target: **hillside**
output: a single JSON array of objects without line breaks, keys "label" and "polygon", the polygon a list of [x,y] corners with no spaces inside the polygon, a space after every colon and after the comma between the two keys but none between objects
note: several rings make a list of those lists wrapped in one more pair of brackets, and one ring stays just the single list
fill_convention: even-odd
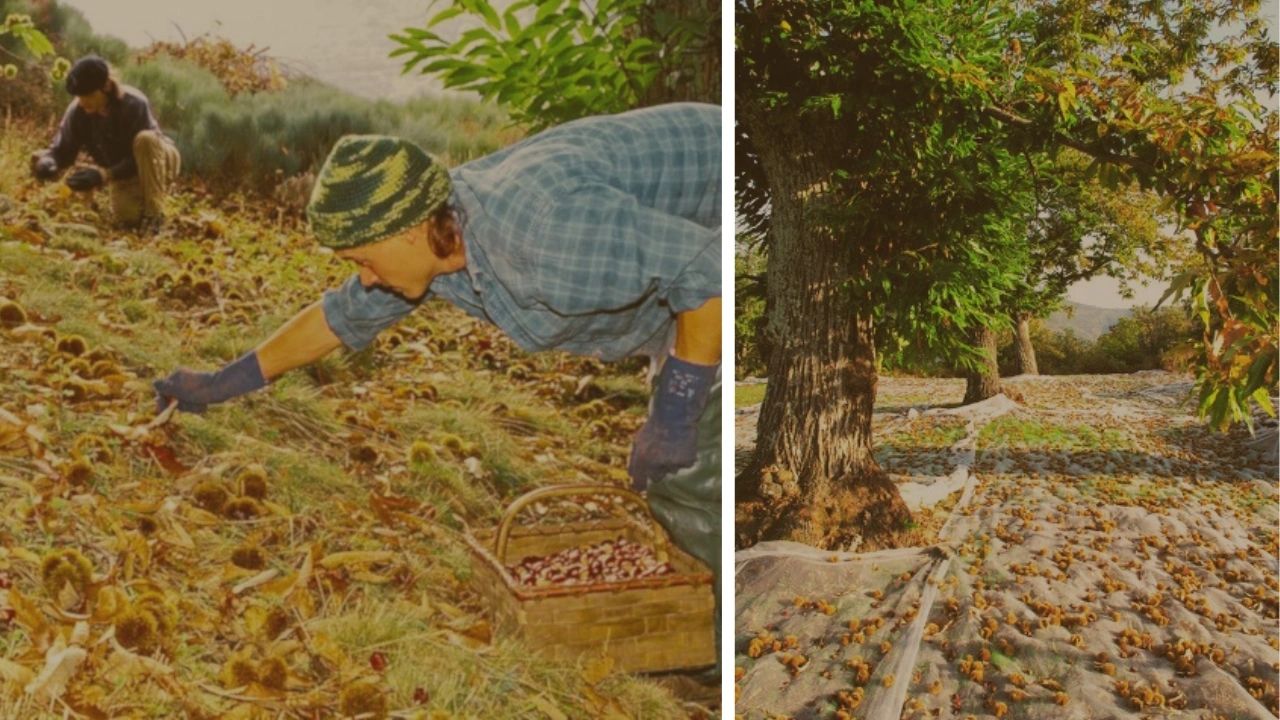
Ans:
[{"label": "hillside", "polygon": [[1077,337],[1092,342],[1106,332],[1113,324],[1130,314],[1131,310],[1122,308],[1103,308],[1067,301],[1067,307],[1054,312],[1043,322],[1047,328],[1056,332],[1061,332],[1071,329]]},{"label": "hillside", "polygon": [[242,354],[351,271],[331,255],[319,253],[303,231],[251,196],[220,200],[185,190],[172,199],[172,227],[164,237],[148,239],[111,229],[95,203],[26,180],[26,154],[45,139],[16,124],[0,134],[0,470],[0,589],[8,629],[0,653],[0,717],[304,718],[352,715],[433,718],[706,717],[711,711],[684,704],[652,681],[611,672],[607,663],[530,662],[534,648],[494,636],[471,584],[472,563],[461,537],[468,528],[493,527],[503,506],[530,488],[568,482],[627,484],[624,466],[631,437],[644,418],[646,387],[638,364],[613,366],[560,354],[524,355],[496,329],[432,301],[365,352],[332,356],[310,370],[290,373],[266,390],[198,415],[156,417],[150,381],[181,365],[208,370]]}]

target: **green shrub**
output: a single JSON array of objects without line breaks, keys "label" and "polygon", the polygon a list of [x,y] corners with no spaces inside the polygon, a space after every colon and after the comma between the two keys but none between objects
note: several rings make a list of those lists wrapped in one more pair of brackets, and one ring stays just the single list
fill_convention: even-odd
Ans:
[{"label": "green shrub", "polygon": [[283,91],[241,95],[232,99],[213,74],[186,61],[160,56],[145,63],[124,68],[123,80],[145,92],[164,131],[173,137],[183,157],[184,172],[221,187],[264,191],[284,176],[317,169],[337,139],[346,134],[382,133],[406,137],[451,164],[489,153],[516,138],[516,133],[502,129],[506,118],[496,109],[467,99],[421,98],[402,104],[364,99],[311,79],[293,80]]},{"label": "green shrub", "polygon": [[[1039,321],[1032,321],[1031,332],[1039,373],[1049,375],[1115,373],[1130,373],[1144,370],[1161,369],[1176,371],[1186,370],[1194,356],[1184,348],[1195,335],[1194,324],[1183,308],[1163,308],[1159,310],[1140,307],[1116,323],[1092,343],[1078,337],[1070,329],[1056,333]],[[999,359],[1001,375],[1010,376],[1017,372],[1016,352],[1011,332],[1001,336]]]},{"label": "green shrub", "polygon": [[[348,133],[375,133],[395,135],[414,141],[450,165],[473,159],[515,141],[520,135],[500,109],[465,98],[422,97],[403,103],[368,100],[308,78],[293,78],[280,92],[243,93],[232,99],[215,75],[190,62],[162,54],[139,64],[129,60],[129,49],[118,39],[95,34],[80,11],[53,1],[34,11],[28,0],[0,0],[0,17],[7,12],[29,13],[38,27],[52,38],[59,54],[74,59],[94,51],[111,61],[125,84],[135,86],[148,96],[162,129],[174,139],[183,157],[183,175],[198,177],[215,189],[267,191],[283,177],[317,169],[337,139]],[[0,82],[0,107],[52,127],[71,99],[58,83],[50,83],[47,69],[34,66],[14,80]],[[13,38],[0,38],[2,48]]]}]

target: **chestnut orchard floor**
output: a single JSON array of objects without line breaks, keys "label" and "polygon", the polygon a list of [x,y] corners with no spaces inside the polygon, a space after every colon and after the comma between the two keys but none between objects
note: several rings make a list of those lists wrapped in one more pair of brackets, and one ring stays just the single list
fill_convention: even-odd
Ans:
[{"label": "chestnut orchard floor", "polygon": [[26,154],[46,138],[7,128],[0,135],[0,416],[0,664],[0,717],[260,718],[407,717],[434,718],[705,717],[715,711],[686,705],[653,680],[612,672],[607,662],[548,662],[522,643],[494,636],[474,589],[463,529],[492,527],[503,506],[532,487],[565,482],[629,483],[623,470],[632,434],[643,420],[647,393],[640,366],[611,366],[559,354],[525,355],[493,328],[435,301],[380,338],[374,351],[328,358],[310,372],[292,372],[264,392],[154,427],[151,379],[180,365],[213,368],[246,351],[352,271],[316,247],[295,225],[278,225],[275,208],[251,197],[217,200],[187,189],[172,198],[172,225],[165,237],[147,238],[114,230],[94,206],[25,179]]},{"label": "chestnut orchard floor", "polygon": [[[972,468],[971,493],[931,537],[932,548],[868,554],[826,553],[793,545],[766,543],[737,554],[736,709],[744,718],[1121,718],[1132,717],[1273,718],[1277,712],[1278,626],[1276,435],[1273,424],[1253,439],[1242,427],[1221,435],[1210,432],[1193,416],[1188,378],[1159,371],[1131,375],[1015,378],[1005,381],[1018,403],[1001,397],[976,410],[928,409],[957,404],[964,392],[963,380],[883,378],[876,417],[878,457],[912,504],[950,498],[967,462]],[[752,414],[739,410],[739,451],[749,450]]]}]

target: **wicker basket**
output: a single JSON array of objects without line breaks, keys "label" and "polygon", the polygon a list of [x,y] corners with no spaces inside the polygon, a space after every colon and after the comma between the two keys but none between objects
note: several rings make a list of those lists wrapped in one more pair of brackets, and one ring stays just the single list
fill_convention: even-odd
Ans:
[{"label": "wicker basket", "polygon": [[[670,543],[638,494],[609,486],[577,485],[545,487],[518,498],[506,511],[497,531],[482,531],[465,536],[475,559],[473,577],[477,589],[492,609],[493,623],[498,632],[520,638],[529,646],[552,658],[574,660],[584,652],[603,653],[613,658],[617,669],[628,672],[652,672],[707,666],[715,663],[713,579],[708,569]],[[553,554],[568,548],[581,547],[617,538],[653,546],[659,559],[672,563],[675,573],[620,582],[533,588],[518,584],[506,568],[528,557]],[[554,524],[516,526],[516,515],[533,504],[554,499],[604,497],[613,496],[639,511],[647,522],[641,523],[627,512],[607,519]]]}]

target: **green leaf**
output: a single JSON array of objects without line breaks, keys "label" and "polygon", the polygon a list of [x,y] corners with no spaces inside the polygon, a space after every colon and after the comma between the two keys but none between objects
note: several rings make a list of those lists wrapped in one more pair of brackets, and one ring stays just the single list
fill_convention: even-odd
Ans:
[{"label": "green leaf", "polygon": [[466,8],[459,5],[453,5],[430,18],[427,23],[426,28],[431,28],[467,12]]},{"label": "green leaf", "polygon": [[1272,417],[1276,417],[1276,412],[1266,388],[1259,388],[1254,391],[1250,397],[1254,400],[1262,410]]},{"label": "green leaf", "polygon": [[491,28],[495,30],[502,30],[502,24],[497,12],[487,0],[472,0],[482,16],[486,24]]},{"label": "green leaf", "polygon": [[28,51],[37,58],[54,53],[54,46],[43,33],[34,27],[20,25],[12,27],[12,33],[22,40]]}]

